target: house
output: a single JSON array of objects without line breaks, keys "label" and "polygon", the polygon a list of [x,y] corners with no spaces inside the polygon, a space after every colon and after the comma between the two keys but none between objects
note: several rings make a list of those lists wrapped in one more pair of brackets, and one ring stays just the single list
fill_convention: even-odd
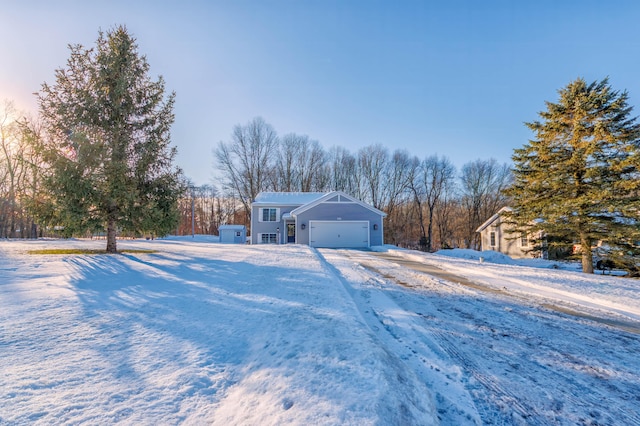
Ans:
[{"label": "house", "polygon": [[251,206],[251,244],[305,244],[316,247],[364,248],[383,244],[383,220],[385,213],[340,191],[334,191],[329,193],[307,192],[265,192],[258,194]]},{"label": "house", "polygon": [[514,258],[526,258],[533,257],[532,245],[527,234],[523,234],[515,232],[512,227],[504,222],[504,213],[512,211],[511,207],[504,207],[477,228],[476,232],[480,233],[481,239],[481,251],[490,250],[499,252]]},{"label": "house", "polygon": [[246,227],[243,225],[221,225],[218,227],[219,235],[219,240],[221,243],[244,244],[246,243]]}]

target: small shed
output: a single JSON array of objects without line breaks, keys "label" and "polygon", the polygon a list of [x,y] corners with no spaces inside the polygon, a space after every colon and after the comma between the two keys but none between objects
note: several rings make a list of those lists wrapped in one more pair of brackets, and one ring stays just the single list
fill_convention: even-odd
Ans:
[{"label": "small shed", "polygon": [[220,225],[218,229],[219,231],[219,239],[220,243],[237,244],[246,244],[246,227],[243,225]]}]

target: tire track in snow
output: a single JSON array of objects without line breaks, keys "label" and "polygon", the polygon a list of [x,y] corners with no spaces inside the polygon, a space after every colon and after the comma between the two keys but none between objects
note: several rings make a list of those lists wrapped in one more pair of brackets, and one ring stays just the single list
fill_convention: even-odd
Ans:
[{"label": "tire track in snow", "polygon": [[[457,349],[456,345],[450,340],[445,332],[428,323],[429,318],[419,313],[420,317],[427,321],[425,328],[435,339],[438,345],[450,358],[454,360],[475,380],[482,385],[491,395],[490,399],[475,399],[476,408],[482,414],[483,422],[500,423],[501,421],[496,414],[501,408],[490,402],[500,401],[502,405],[508,406],[511,411],[509,416],[518,418],[532,426],[538,425],[542,426],[548,424],[548,420],[536,411],[535,407],[522,403],[518,395],[501,386],[499,381],[492,376],[483,373],[478,365]],[[344,252],[344,254],[372,272],[410,289],[415,287],[395,275],[389,270],[382,272],[377,266],[367,261],[367,255],[362,256],[353,252]],[[438,268],[434,268],[439,278],[447,278],[456,280],[457,284],[450,284],[446,281],[438,283],[453,288],[460,285],[473,288],[479,287],[462,277],[446,273]],[[501,293],[501,291],[492,289],[492,293]],[[387,257],[383,258],[388,261],[396,260]],[[486,291],[485,287],[478,290]]]},{"label": "tire track in snow", "polygon": [[[484,423],[499,424],[588,424],[640,424],[640,414],[629,401],[639,400],[637,380],[622,380],[623,389],[615,390],[616,399],[611,400],[610,388],[617,385],[607,383],[606,372],[599,375],[597,365],[591,367],[589,349],[578,349],[577,357],[571,355],[572,343],[560,344],[548,340],[546,333],[574,333],[597,343],[601,335],[617,335],[638,346],[635,336],[611,330],[603,329],[575,318],[545,310],[520,298],[495,297],[500,295],[479,294],[473,297],[473,290],[460,291],[461,286],[453,283],[439,282],[423,288],[415,296],[439,304],[438,317],[420,314],[427,328],[439,346],[467,372],[471,378],[483,388],[475,397],[476,406]],[[342,252],[364,267],[394,283],[416,290],[420,288],[419,283],[413,283],[414,276],[389,259],[382,263],[368,253]],[[462,318],[463,323],[477,328],[476,334],[470,334],[481,346],[464,352],[464,341],[446,326]],[[395,301],[409,311],[420,312],[419,302],[405,290],[405,296],[394,297]],[[479,350],[494,358],[482,366],[477,364]],[[513,363],[514,373],[500,367],[515,362],[507,355],[514,353],[523,360]],[[446,301],[445,294],[465,295],[469,301]],[[492,343],[483,349],[481,341],[495,337],[498,350],[492,350]],[[490,312],[485,319],[477,316],[485,310]],[[607,357],[602,355],[603,368],[607,369]],[[628,349],[630,357],[634,354],[633,346]],[[523,377],[514,379],[508,376],[519,374]],[[507,315],[499,312],[509,306]],[[536,326],[533,331],[521,327]],[[634,371],[622,371],[629,376]],[[430,294],[429,290],[436,290],[436,295]],[[562,417],[571,415],[571,420]]]},{"label": "tire track in snow", "polygon": [[[442,424],[471,425],[480,424],[480,417],[476,411],[470,394],[455,376],[459,373],[458,367],[445,360],[446,354],[435,344],[431,338],[425,337],[417,324],[419,317],[414,314],[406,316],[403,311],[387,294],[383,287],[385,281],[367,272],[368,281],[364,283],[351,281],[345,274],[345,269],[353,269],[353,263],[336,250],[319,250],[318,256],[328,273],[332,274],[344,287],[359,312],[362,319],[385,352],[389,355],[391,370],[399,374],[399,380],[405,387],[411,385],[411,380],[415,380],[433,390],[434,401],[438,414],[438,419]],[[402,391],[407,395],[415,393],[418,389],[409,387]],[[356,272],[362,274],[364,270]],[[415,424],[411,422],[403,424]]]}]

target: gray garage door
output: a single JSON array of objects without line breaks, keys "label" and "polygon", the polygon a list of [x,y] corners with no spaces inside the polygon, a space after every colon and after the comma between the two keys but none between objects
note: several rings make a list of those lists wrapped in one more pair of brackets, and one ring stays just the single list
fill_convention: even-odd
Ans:
[{"label": "gray garage door", "polygon": [[356,248],[369,247],[369,221],[310,221],[310,245],[314,247],[339,248]]}]

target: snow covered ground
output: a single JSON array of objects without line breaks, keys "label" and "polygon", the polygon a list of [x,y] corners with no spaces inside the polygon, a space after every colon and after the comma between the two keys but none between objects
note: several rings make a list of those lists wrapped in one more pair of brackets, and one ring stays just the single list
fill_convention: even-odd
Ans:
[{"label": "snow covered ground", "polygon": [[[606,276],[588,276],[540,261],[524,263],[470,251],[454,251],[432,255],[386,247],[378,253],[343,250],[315,250],[305,246],[231,246],[197,238],[119,241],[119,248],[149,249],[157,252],[115,255],[32,255],[27,250],[46,248],[104,248],[105,241],[68,240],[42,241],[0,241],[0,424],[305,424],[404,425],[455,424],[640,424],[640,281]],[[422,264],[441,268],[495,291],[469,287],[415,270]]]}]

